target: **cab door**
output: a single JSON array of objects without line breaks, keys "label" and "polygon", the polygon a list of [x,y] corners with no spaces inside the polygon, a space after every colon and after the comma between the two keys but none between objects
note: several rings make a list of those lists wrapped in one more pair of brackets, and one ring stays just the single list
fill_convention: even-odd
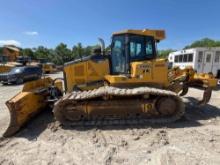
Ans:
[{"label": "cab door", "polygon": [[125,40],[125,36],[123,35],[113,36],[112,46],[111,59],[111,74],[116,75],[121,74],[125,74],[129,73],[129,63],[126,51]]}]

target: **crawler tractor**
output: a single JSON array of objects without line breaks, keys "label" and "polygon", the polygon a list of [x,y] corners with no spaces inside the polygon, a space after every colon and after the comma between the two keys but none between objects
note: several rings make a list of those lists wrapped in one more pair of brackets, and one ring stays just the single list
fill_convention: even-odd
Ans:
[{"label": "crawler tractor", "polygon": [[[53,108],[54,118],[63,124],[71,123],[73,125],[94,125],[117,124],[161,123],[166,123],[173,122],[181,118],[184,114],[185,106],[179,94],[186,94],[188,82],[196,78],[194,77],[189,78],[188,72],[182,72],[179,76],[172,72],[173,76],[168,76],[170,73],[167,60],[157,58],[156,44],[160,41],[165,38],[165,32],[162,30],[150,30],[146,29],[142,30],[126,30],[112,34],[111,53],[107,54],[104,47],[104,43],[101,38],[101,48],[96,49],[93,55],[82,58],[66,63],[63,68],[63,82],[59,79],[52,80],[51,78],[45,78],[31,82],[25,84],[22,91],[5,103],[9,109],[11,116],[11,121],[9,126],[4,135],[5,136],[11,136],[16,132],[32,117],[39,112],[49,106]],[[202,101],[198,104],[206,104],[209,100],[211,96],[211,89],[216,86],[217,81],[213,78],[213,83],[209,83],[209,76],[199,82],[205,90]],[[202,78],[198,77],[199,81]]]}]

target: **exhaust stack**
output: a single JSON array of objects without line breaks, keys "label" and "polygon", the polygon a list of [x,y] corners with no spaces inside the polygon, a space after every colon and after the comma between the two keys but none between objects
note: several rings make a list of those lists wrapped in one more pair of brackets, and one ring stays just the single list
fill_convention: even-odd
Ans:
[{"label": "exhaust stack", "polygon": [[100,43],[101,49],[101,53],[104,57],[105,53],[105,43],[103,39],[102,38],[98,38],[98,39]]}]

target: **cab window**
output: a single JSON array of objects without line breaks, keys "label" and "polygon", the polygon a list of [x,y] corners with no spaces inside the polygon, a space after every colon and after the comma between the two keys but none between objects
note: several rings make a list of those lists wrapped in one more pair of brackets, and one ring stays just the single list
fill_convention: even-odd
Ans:
[{"label": "cab window", "polygon": [[153,58],[154,52],[153,50],[154,46],[154,42],[152,38],[150,37],[140,36],[136,35],[138,36],[133,35],[135,36],[130,36],[129,46],[129,50],[131,61],[139,60],[143,60]]},{"label": "cab window", "polygon": [[130,42],[130,54],[131,58],[138,56],[140,56],[141,51],[142,47],[141,43]]},{"label": "cab window", "polygon": [[146,43],[146,54],[148,57],[152,57],[153,55],[153,41],[151,40],[147,40]]},{"label": "cab window", "polygon": [[143,50],[144,46],[144,37],[136,36],[131,36],[129,44],[130,50],[130,54],[131,60],[136,59],[143,59],[145,57],[144,48]]}]

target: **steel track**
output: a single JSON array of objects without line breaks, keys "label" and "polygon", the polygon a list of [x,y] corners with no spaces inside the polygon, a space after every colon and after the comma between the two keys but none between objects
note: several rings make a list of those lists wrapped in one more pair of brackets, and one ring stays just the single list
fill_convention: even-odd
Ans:
[{"label": "steel track", "polygon": [[[53,110],[55,118],[59,121],[64,124],[70,124],[73,126],[91,126],[114,125],[123,125],[132,124],[134,125],[139,124],[154,123],[152,124],[166,123],[170,123],[175,121],[179,119],[184,115],[185,111],[185,106],[181,98],[175,93],[167,90],[157,89],[158,88],[140,87],[131,89],[125,88],[120,88],[108,86],[104,86],[97,89],[86,91],[81,91],[83,92],[77,91],[78,92],[75,91],[66,95],[57,102],[56,102]],[[136,118],[135,117],[130,119],[105,119],[87,120],[71,121],[63,117],[65,114],[67,105],[72,104],[73,107],[77,105],[80,102],[84,101],[88,101],[88,105],[90,100],[95,99],[112,96],[115,97],[126,97],[130,96],[134,97],[139,96],[144,96],[144,95],[172,97],[178,103],[178,107],[174,114],[167,117],[161,116],[157,117],[143,118],[142,117]],[[105,102],[105,100],[102,101]]]}]

